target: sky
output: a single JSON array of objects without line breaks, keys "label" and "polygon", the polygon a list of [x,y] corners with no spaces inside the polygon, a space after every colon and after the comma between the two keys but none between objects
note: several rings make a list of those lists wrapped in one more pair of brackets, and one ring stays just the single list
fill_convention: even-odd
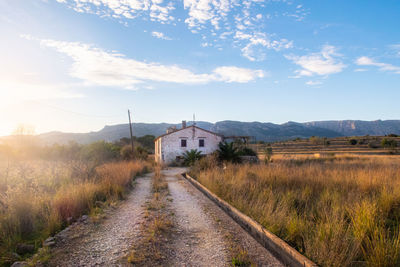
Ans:
[{"label": "sky", "polygon": [[257,121],[275,123],[354,119],[365,120],[400,119],[400,1],[396,0],[307,0],[182,0],[1,0],[0,8],[0,135],[9,135],[20,125],[27,125],[39,133],[50,131],[79,132],[98,131],[106,125],[127,123],[127,109],[132,110],[133,122],[164,122],[177,123],[183,120],[191,120],[194,113],[197,120],[214,122],[224,120]]}]

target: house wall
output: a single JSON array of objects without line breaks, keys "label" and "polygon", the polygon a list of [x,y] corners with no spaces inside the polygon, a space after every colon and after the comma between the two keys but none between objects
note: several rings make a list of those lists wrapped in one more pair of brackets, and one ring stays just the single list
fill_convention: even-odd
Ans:
[{"label": "house wall", "polygon": [[[218,149],[218,144],[222,141],[222,137],[212,133],[203,130],[198,128],[190,127],[172,133],[164,136],[158,139],[155,143],[156,146],[159,145],[161,146],[161,150],[158,154],[156,149],[156,161],[165,163],[169,164],[175,161],[177,156],[181,156],[185,151],[189,151],[193,149],[196,149],[204,154],[209,154],[213,152]],[[187,145],[186,147],[181,147],[181,139],[186,139]],[[204,139],[205,142],[204,147],[199,147],[199,139]]]}]

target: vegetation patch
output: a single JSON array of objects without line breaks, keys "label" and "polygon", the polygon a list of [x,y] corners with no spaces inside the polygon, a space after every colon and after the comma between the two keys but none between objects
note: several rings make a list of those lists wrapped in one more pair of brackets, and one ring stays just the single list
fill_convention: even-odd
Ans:
[{"label": "vegetation patch", "polygon": [[152,182],[152,199],[148,202],[145,219],[141,227],[142,236],[139,241],[134,244],[127,258],[128,262],[135,266],[165,266],[167,262],[168,240],[170,240],[173,227],[173,216],[167,208],[169,191],[167,182],[161,172],[161,167],[156,167]]},{"label": "vegetation patch", "polygon": [[[42,245],[46,238],[55,234],[85,214],[97,216],[101,213],[103,208],[124,198],[127,192],[132,188],[135,177],[146,172],[152,167],[150,163],[138,160],[134,161],[119,161],[119,152],[114,144],[99,142],[85,146],[71,144],[62,146],[42,147],[27,146],[25,150],[21,148],[8,146],[0,146],[0,266],[10,266],[13,262],[23,260],[33,255]],[[42,249],[41,255],[42,261],[49,256]]]},{"label": "vegetation patch", "polygon": [[275,161],[271,164],[245,165],[230,164],[220,167],[207,159],[203,159],[196,163],[191,172],[197,180],[234,206],[260,223],[269,230],[283,239],[313,261],[322,266],[400,266],[400,159],[394,156],[368,157],[333,157],[328,160],[313,159],[296,161],[295,159]]}]

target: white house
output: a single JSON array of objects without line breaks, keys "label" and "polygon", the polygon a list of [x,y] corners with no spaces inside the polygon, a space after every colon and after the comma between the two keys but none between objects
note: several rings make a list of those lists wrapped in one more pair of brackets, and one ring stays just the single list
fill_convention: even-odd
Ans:
[{"label": "white house", "polygon": [[216,133],[194,126],[188,126],[187,128],[185,120],[182,124],[182,129],[168,128],[167,133],[156,138],[155,143],[155,161],[158,163],[163,163],[168,164],[172,163],[181,157],[185,151],[189,151],[193,149],[196,149],[204,155],[212,153],[218,149],[218,144],[222,141],[223,137]]}]

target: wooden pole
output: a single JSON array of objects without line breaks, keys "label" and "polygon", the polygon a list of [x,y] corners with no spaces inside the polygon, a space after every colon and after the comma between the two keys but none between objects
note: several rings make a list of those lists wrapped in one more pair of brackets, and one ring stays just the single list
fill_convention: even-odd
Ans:
[{"label": "wooden pole", "polygon": [[131,142],[132,156],[134,152],[133,134],[132,127],[131,118],[130,111],[128,108],[128,117],[129,119],[130,133]]}]

